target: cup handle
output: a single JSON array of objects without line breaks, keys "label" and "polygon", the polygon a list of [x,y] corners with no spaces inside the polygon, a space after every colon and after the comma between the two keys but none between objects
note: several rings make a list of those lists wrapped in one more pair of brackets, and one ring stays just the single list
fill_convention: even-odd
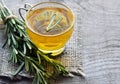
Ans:
[{"label": "cup handle", "polygon": [[19,8],[18,10],[19,14],[23,21],[25,21],[25,20],[22,14],[22,10],[26,11],[26,13],[29,9],[29,8],[33,7],[29,4],[27,3],[25,3],[24,8]]}]

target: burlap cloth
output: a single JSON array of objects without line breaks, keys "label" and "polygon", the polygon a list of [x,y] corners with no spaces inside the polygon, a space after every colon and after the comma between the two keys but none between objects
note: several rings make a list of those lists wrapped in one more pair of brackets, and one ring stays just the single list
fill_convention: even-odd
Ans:
[{"label": "burlap cloth", "polygon": [[[70,73],[69,76],[73,77],[75,75],[73,74],[81,75],[82,69],[82,63],[81,59],[82,61],[81,54],[81,42],[80,29],[79,24],[78,26],[79,20],[78,21],[77,17],[75,17],[76,19],[73,35],[72,36],[68,43],[66,45],[65,51],[59,56],[56,58],[54,59],[60,61],[61,63],[62,64],[63,64]],[[8,62],[9,56],[9,49],[7,47],[3,49],[2,46],[4,44],[5,40],[4,30],[0,30],[0,47],[1,45],[0,50],[0,68],[1,66],[0,71],[0,76],[9,77],[7,78],[12,78],[12,75],[15,71],[17,67],[17,66],[14,65]],[[30,76],[23,71],[23,73],[22,71],[19,75],[19,79],[21,77],[25,77],[30,78]],[[75,15],[76,16],[78,16],[77,11],[76,9],[73,9],[73,7],[71,7]],[[66,4],[68,4],[67,2]]]},{"label": "burlap cloth", "polygon": [[[69,42],[67,43],[65,52],[62,56],[58,58],[61,62],[61,63],[65,65],[69,71],[72,71],[72,69],[78,70],[82,66],[86,75],[85,79],[83,79],[79,78],[75,80],[71,80],[70,82],[62,83],[64,82],[56,83],[57,84],[120,84],[120,0],[55,0],[58,1],[63,1],[72,8],[74,12],[76,17],[75,28],[73,35]],[[1,52],[0,67],[1,65],[0,74],[4,76],[5,75],[10,76],[11,73],[14,69],[14,67],[10,65],[7,61],[8,55],[7,51],[9,50],[0,48]],[[0,31],[0,45],[1,47],[4,42],[3,33],[4,32]]]}]

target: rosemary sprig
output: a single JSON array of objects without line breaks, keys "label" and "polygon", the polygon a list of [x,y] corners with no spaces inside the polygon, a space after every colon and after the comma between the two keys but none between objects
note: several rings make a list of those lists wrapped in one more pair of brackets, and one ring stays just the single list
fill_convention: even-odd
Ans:
[{"label": "rosemary sprig", "polygon": [[[53,59],[52,59],[48,57],[52,55],[50,54],[45,54],[38,49],[31,41],[27,35],[25,28],[25,23],[19,19],[15,17],[6,19],[7,16],[13,15],[11,11],[5,6],[2,4],[1,3],[3,2],[0,2],[0,16],[2,19],[4,23],[5,27],[6,39],[6,41],[3,46],[4,48],[6,44],[9,46],[10,50],[10,62],[16,63],[19,64],[18,70],[13,74],[16,75],[24,68],[29,73],[34,73],[35,75],[33,80],[33,84],[48,84],[49,82],[49,78],[53,78],[57,75],[59,74],[66,75],[68,73],[65,69],[65,67],[58,62]],[[51,74],[47,69],[47,65],[51,65],[49,66],[52,67]]]},{"label": "rosemary sprig", "polygon": [[56,23],[53,24],[54,21],[56,17],[56,14],[54,14],[50,20],[50,21],[46,29],[47,32],[54,28],[55,28],[55,26],[61,22],[63,18],[59,18],[56,22]]}]

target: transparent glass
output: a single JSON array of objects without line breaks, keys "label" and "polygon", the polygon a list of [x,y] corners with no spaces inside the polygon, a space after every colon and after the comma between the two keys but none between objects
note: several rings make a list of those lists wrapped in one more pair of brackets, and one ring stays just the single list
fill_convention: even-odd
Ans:
[{"label": "transparent glass", "polygon": [[67,42],[70,38],[72,34],[74,27],[74,16],[71,10],[71,9],[64,5],[60,3],[54,2],[43,2],[36,5],[29,9],[29,10],[26,14],[25,19],[27,32],[29,36],[32,41],[39,49],[45,53],[52,53],[53,56],[56,56],[63,52],[66,44]]}]

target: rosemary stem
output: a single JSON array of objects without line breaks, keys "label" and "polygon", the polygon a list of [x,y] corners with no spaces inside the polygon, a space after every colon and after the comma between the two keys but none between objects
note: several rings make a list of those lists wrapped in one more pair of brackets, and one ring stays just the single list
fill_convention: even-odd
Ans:
[{"label": "rosemary stem", "polygon": [[[47,32],[56,27],[55,26],[57,26],[62,21],[63,18],[62,17],[60,18],[55,23],[54,22],[57,15],[56,14],[53,15],[52,18],[50,19],[50,22],[47,27],[46,30]],[[54,23],[54,24],[53,23]]]}]

